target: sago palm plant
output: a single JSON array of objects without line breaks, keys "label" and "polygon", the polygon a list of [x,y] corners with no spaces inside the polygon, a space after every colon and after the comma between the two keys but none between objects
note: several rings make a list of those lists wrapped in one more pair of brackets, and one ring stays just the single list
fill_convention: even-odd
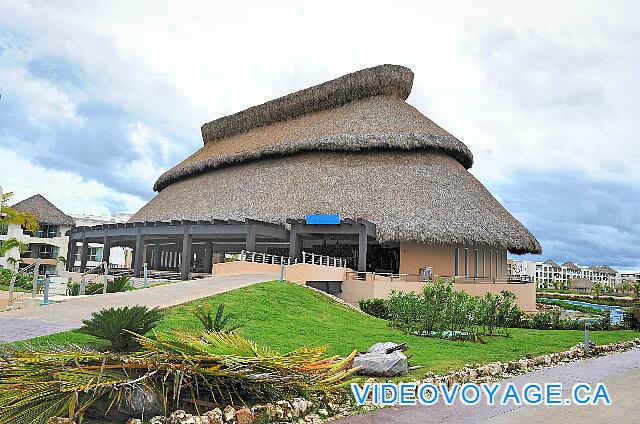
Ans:
[{"label": "sago palm plant", "polygon": [[176,409],[184,400],[195,404],[197,409],[197,401],[241,403],[314,395],[333,391],[348,384],[355,369],[351,369],[355,351],[346,358],[324,357],[326,347],[302,348],[283,354],[258,346],[234,333],[206,332],[187,334],[156,335],[156,339],[133,335],[143,351],[120,355],[83,350],[77,347],[41,350],[18,350],[11,348],[3,353],[0,363],[0,424],[44,424],[50,416],[68,416],[71,421],[81,421],[89,408],[99,399],[111,409],[118,409],[123,402],[128,403],[132,386],[155,393],[167,409]]},{"label": "sago palm plant", "polygon": [[161,319],[162,313],[158,308],[150,309],[144,306],[137,305],[132,307],[127,307],[103,309],[92,314],[92,318],[88,320],[83,320],[83,326],[79,331],[110,342],[112,350],[118,352],[123,352],[132,349],[136,344],[132,333],[140,334],[144,335],[155,327],[156,323]]}]

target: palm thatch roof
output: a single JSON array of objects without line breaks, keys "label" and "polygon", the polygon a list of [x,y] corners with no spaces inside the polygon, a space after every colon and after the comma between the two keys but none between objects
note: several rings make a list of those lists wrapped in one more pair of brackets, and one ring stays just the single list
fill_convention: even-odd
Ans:
[{"label": "palm thatch roof", "polygon": [[580,269],[575,263],[567,261],[567,262],[564,263],[563,262],[562,267],[576,271],[581,271],[581,267]]},{"label": "palm thatch roof", "polygon": [[594,285],[594,283],[588,279],[582,277],[578,277],[572,281],[571,286],[574,289],[584,289],[589,290],[593,289]]},{"label": "palm thatch roof", "polygon": [[382,241],[416,241],[445,244],[479,244],[505,248],[514,253],[541,253],[540,245],[527,229],[504,209],[488,190],[466,170],[473,164],[473,156],[464,144],[404,101],[411,91],[413,73],[406,67],[383,65],[361,71],[294,93],[204,125],[202,129],[205,146],[158,178],[154,187],[159,194],[131,218],[129,222],[180,219],[196,220],[249,218],[283,224],[290,218],[301,218],[308,213],[338,213],[345,217],[366,219],[376,224],[378,239]]},{"label": "palm thatch roof", "polygon": [[29,212],[35,215],[39,223],[71,227],[75,225],[75,222],[73,218],[63,212],[41,195],[40,194],[36,194],[13,205],[12,208],[20,212]]},{"label": "palm thatch roof", "polygon": [[554,268],[562,268],[556,262],[550,259],[548,259],[543,262],[543,263],[547,265],[552,266]]},{"label": "palm thatch roof", "polygon": [[606,266],[600,266],[596,268],[601,271],[603,273],[611,275],[616,275],[617,273],[617,271],[609,266],[605,265]]}]

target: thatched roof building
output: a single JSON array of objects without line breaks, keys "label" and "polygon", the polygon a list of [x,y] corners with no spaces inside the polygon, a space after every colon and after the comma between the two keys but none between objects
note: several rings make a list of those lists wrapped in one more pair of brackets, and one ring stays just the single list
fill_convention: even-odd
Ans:
[{"label": "thatched roof building", "polygon": [[364,219],[376,224],[378,241],[415,241],[438,244],[488,245],[518,253],[541,253],[540,244],[526,228],[512,216],[468,170],[473,164],[472,154],[462,142],[405,102],[411,91],[413,80],[412,70],[401,66],[382,65],[353,73],[288,95],[202,125],[203,147],[159,177],[154,187],[159,194],[131,218],[130,222],[147,221],[230,219],[241,220],[248,218],[285,225],[288,219],[299,219],[310,213],[339,214],[344,217]]},{"label": "thatched roof building", "polygon": [[13,205],[12,208],[20,212],[29,212],[34,214],[39,223],[44,224],[56,225],[70,227],[74,226],[75,222],[73,218],[63,212],[41,195],[40,194],[36,194]]},{"label": "thatched roof building", "polygon": [[593,289],[594,285],[594,283],[588,279],[582,277],[578,277],[572,281],[571,286],[573,289],[580,290],[588,291]]}]

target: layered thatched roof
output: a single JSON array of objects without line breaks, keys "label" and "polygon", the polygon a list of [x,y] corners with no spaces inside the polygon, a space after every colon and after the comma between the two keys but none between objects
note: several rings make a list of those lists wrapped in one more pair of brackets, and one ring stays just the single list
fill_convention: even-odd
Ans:
[{"label": "layered thatched roof", "polygon": [[548,259],[543,262],[543,263],[547,265],[552,266],[554,268],[561,268],[556,262],[550,259]]},{"label": "layered thatched roof", "polygon": [[562,266],[568,269],[571,269],[575,271],[581,271],[581,267],[580,269],[575,263],[567,261],[568,262],[563,263]]},{"label": "layered thatched roof", "polygon": [[584,289],[589,290],[593,289],[594,285],[595,284],[591,281],[587,279],[582,277],[578,277],[572,281],[571,286],[574,289]]},{"label": "layered thatched roof", "polygon": [[40,194],[37,194],[15,204],[12,208],[21,212],[29,212],[35,215],[39,223],[73,227],[75,223],[74,219],[64,213]]},{"label": "layered thatched roof", "polygon": [[384,65],[345,76],[203,125],[204,147],[160,177],[154,187],[160,193],[131,218],[129,222],[180,219],[198,220],[250,218],[283,224],[289,219],[303,218],[306,213],[339,213],[342,217],[367,219],[377,225],[377,239],[384,241],[417,241],[445,244],[478,244],[505,248],[514,253],[541,253],[540,243],[466,170],[473,164],[472,154],[465,145],[404,101],[411,89],[413,74],[406,67]]},{"label": "layered thatched roof", "polygon": [[609,266],[605,265],[606,266],[600,266],[596,268],[603,273],[605,273],[611,275],[616,275],[617,273],[617,271]]}]

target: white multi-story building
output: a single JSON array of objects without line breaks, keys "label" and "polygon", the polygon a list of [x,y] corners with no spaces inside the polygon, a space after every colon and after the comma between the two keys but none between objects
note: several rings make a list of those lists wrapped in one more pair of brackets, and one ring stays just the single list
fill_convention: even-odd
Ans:
[{"label": "white multi-story building", "polygon": [[[80,266],[80,249],[75,249],[78,253],[75,258],[67,258],[68,244],[68,238],[65,233],[74,226],[90,226],[108,223],[122,223],[127,221],[131,215],[124,213],[113,214],[110,218],[92,215],[80,214],[67,215],[41,195],[37,194],[16,204],[12,207],[21,212],[32,212],[41,226],[36,233],[30,233],[17,224],[9,224],[5,227],[0,229],[0,244],[4,240],[15,238],[28,246],[27,250],[21,253],[16,247],[0,258],[0,266],[13,270],[27,266],[39,259],[40,263],[39,273],[43,274],[47,272],[53,275],[65,270],[66,262],[70,260],[74,260],[74,266]],[[111,247],[109,265],[113,267],[131,267],[131,249],[123,247]],[[89,259],[87,263],[87,269],[93,268],[103,262],[103,245],[89,243]]]},{"label": "white multi-story building", "polygon": [[556,286],[565,287],[578,278],[583,278],[593,283],[599,282],[606,286],[613,288],[619,287],[622,282],[622,277],[620,273],[608,266],[597,266],[581,267],[572,262],[566,262],[560,265],[549,259],[543,262],[535,262],[529,261],[508,259],[508,274],[515,276],[532,278],[540,288],[551,288]]},{"label": "white multi-story building", "polygon": [[75,221],[42,196],[37,194],[11,206],[16,210],[22,212],[30,212],[35,216],[41,227],[34,233],[30,233],[17,224],[9,224],[4,228],[0,228],[0,242],[12,238],[16,238],[27,246],[27,250],[21,253],[18,248],[12,249],[0,259],[0,266],[11,269],[22,268],[27,266],[39,259],[40,263],[39,273],[43,274],[47,272],[51,274],[56,274],[64,269],[68,246],[68,238],[64,233],[75,225]]},{"label": "white multi-story building", "polygon": [[[91,226],[105,224],[126,223],[132,214],[120,213],[115,213],[110,217],[84,214],[70,214],[75,221],[75,226]],[[131,267],[132,249],[118,246],[110,248],[109,263],[110,267],[126,268]],[[103,260],[103,244],[89,243],[88,247],[89,251],[89,255],[87,263],[87,269],[93,268],[101,264]],[[74,259],[74,267],[80,267],[81,260],[80,255],[81,250],[79,246],[76,250],[76,256]]]},{"label": "white multi-story building", "polygon": [[640,271],[636,271],[638,272],[625,272],[621,273],[621,279],[623,283],[640,283]]}]

